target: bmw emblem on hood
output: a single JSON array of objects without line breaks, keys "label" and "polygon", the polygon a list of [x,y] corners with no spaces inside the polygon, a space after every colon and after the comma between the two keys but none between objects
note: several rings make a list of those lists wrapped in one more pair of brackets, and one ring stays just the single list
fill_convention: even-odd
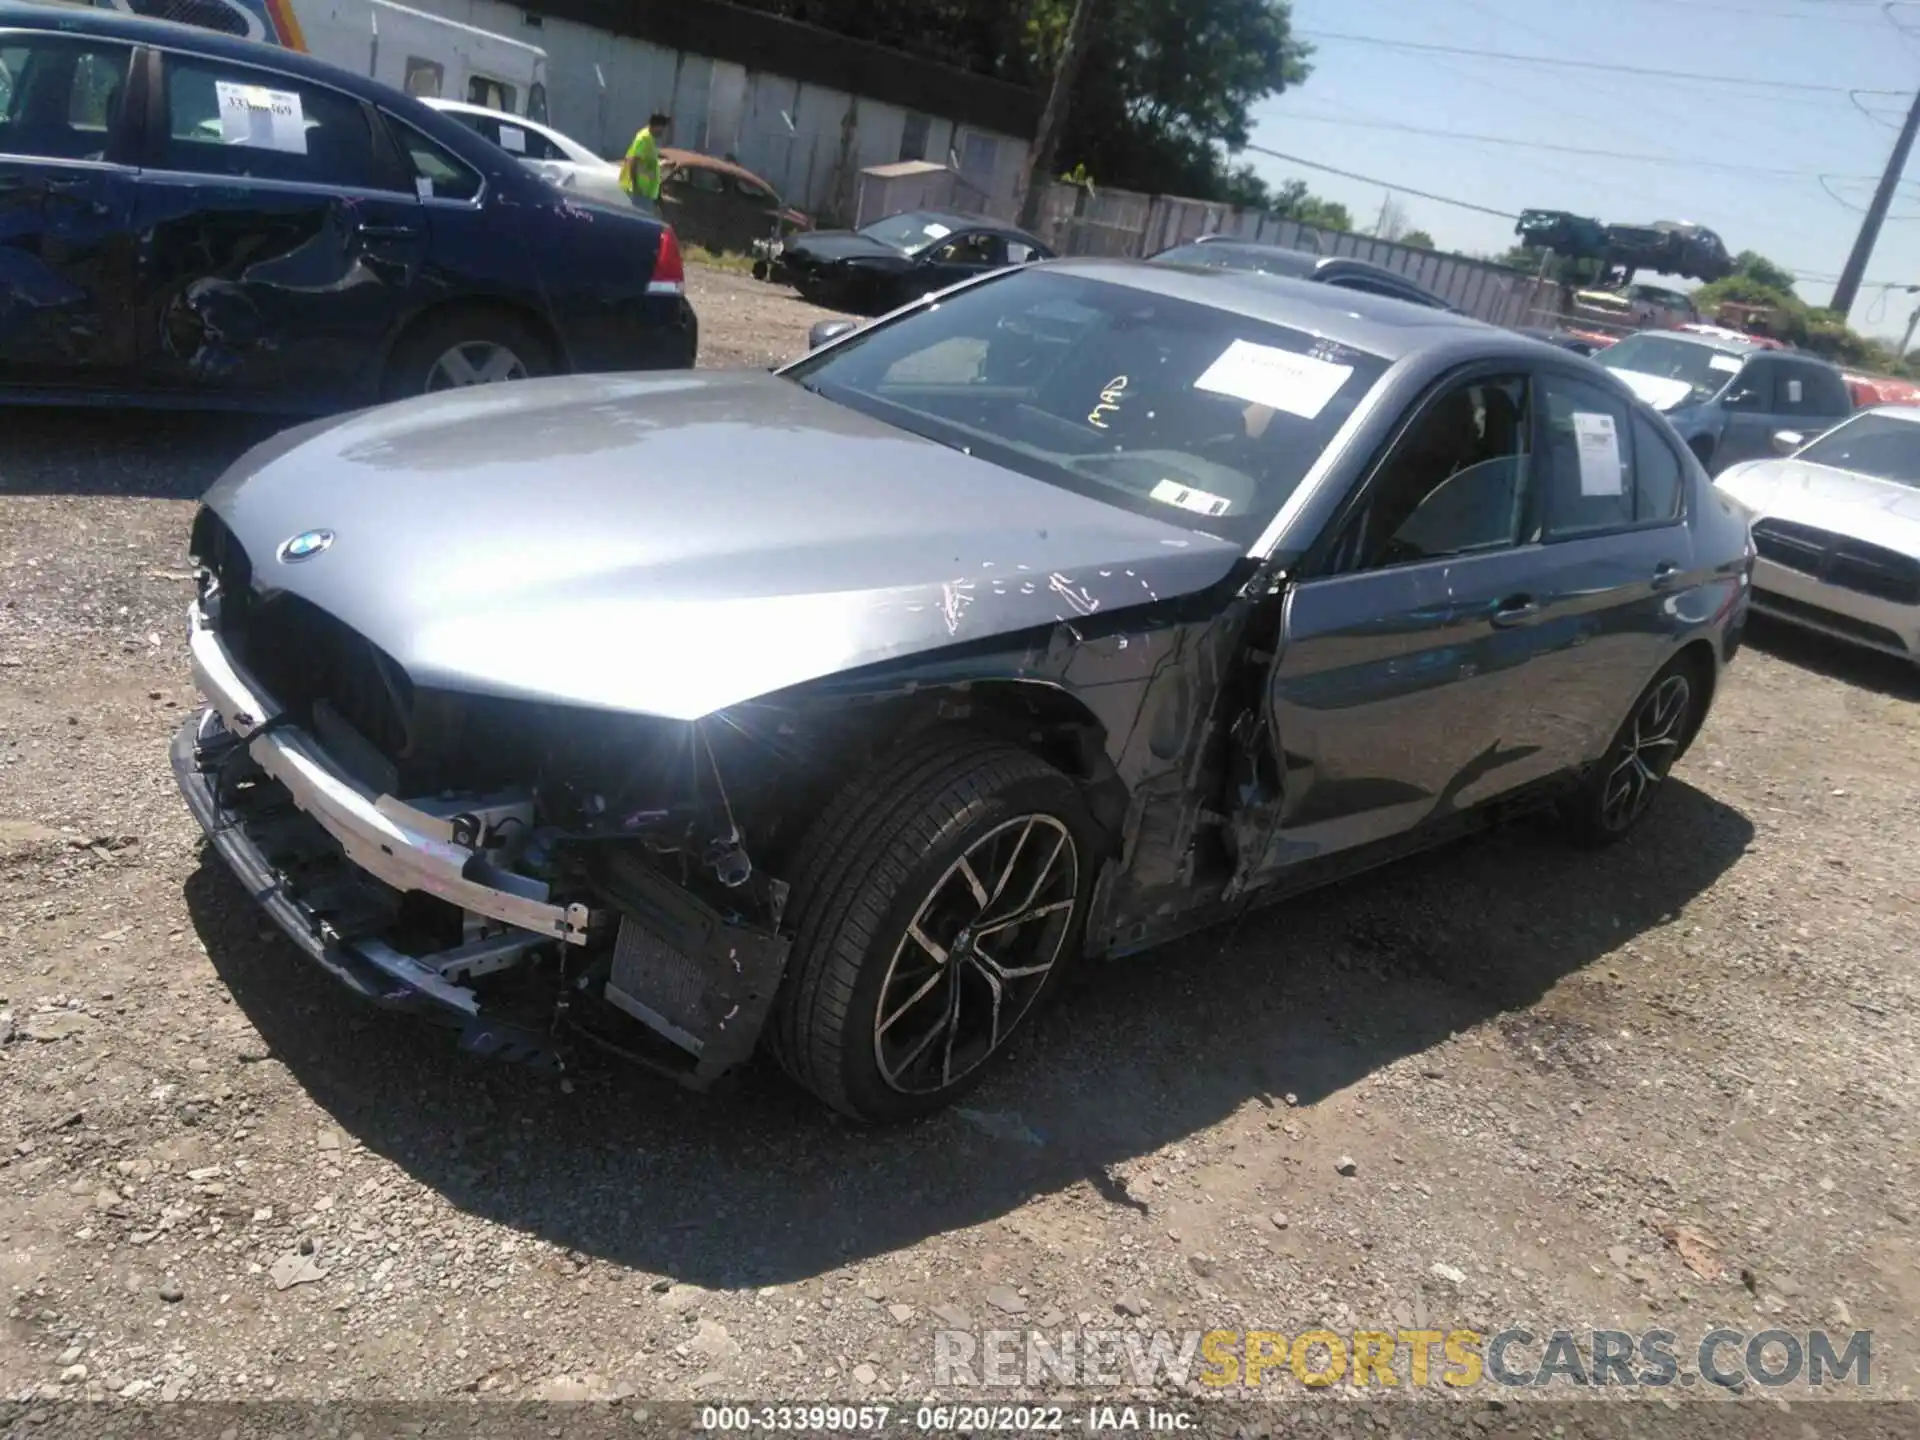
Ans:
[{"label": "bmw emblem on hood", "polygon": [[331,530],[317,529],[299,533],[282,543],[277,552],[279,559],[284,563],[295,563],[309,559],[325,550],[333,543],[335,536]]}]

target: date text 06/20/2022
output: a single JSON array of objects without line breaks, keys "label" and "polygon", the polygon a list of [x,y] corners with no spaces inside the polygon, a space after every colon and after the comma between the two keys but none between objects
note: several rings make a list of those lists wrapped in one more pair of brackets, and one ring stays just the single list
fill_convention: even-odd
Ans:
[{"label": "date text 06/20/2022", "polygon": [[774,1432],[883,1433],[889,1429],[906,1429],[927,1433],[1048,1433],[1068,1430],[1185,1432],[1196,1427],[1196,1417],[1191,1411],[1155,1405],[1094,1404],[1078,1411],[1059,1405],[922,1405],[912,1408],[875,1405],[719,1405],[702,1407],[698,1415],[699,1430],[741,1433],[755,1431]]}]

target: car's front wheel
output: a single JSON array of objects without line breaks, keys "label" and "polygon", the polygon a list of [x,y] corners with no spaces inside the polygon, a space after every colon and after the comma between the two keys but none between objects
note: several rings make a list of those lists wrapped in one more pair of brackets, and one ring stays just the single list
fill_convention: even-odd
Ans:
[{"label": "car's front wheel", "polygon": [[1077,950],[1100,846],[1074,781],[1021,748],[970,735],[945,734],[905,750],[843,790],[814,824],[798,861],[793,900],[795,944],[771,1031],[773,1050],[791,1077],[842,1113],[870,1123],[902,1119],[943,1107],[977,1083],[1025,1025]]},{"label": "car's front wheel", "polygon": [[1578,838],[1604,845],[1624,836],[1644,817],[1695,727],[1707,694],[1699,669],[1690,656],[1678,657],[1663,668],[1643,691],[1604,756],[1567,808],[1567,817]]}]

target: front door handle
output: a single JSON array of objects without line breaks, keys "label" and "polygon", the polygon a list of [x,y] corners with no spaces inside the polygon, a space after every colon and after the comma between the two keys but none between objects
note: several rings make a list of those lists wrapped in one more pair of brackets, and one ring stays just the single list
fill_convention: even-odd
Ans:
[{"label": "front door handle", "polygon": [[403,240],[415,238],[419,233],[414,227],[403,225],[390,225],[371,223],[362,223],[356,226],[356,233],[363,238],[373,240]]},{"label": "front door handle", "polygon": [[1655,590],[1667,588],[1673,584],[1679,573],[1679,567],[1672,562],[1662,562],[1655,566],[1651,583]]},{"label": "front door handle", "polygon": [[1515,595],[1507,598],[1499,603],[1491,617],[1491,625],[1500,628],[1507,628],[1527,623],[1539,614],[1540,606],[1528,595]]}]

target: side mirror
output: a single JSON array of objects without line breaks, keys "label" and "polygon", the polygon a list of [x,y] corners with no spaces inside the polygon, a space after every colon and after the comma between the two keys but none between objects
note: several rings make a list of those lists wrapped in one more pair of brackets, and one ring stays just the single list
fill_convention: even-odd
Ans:
[{"label": "side mirror", "polygon": [[857,322],[846,320],[827,320],[818,322],[810,328],[808,339],[808,350],[817,349],[842,337],[858,328]]},{"label": "side mirror", "polygon": [[1807,437],[1800,431],[1784,429],[1773,433],[1771,439],[1772,447],[1775,453],[1782,456],[1790,455],[1807,443]]}]

